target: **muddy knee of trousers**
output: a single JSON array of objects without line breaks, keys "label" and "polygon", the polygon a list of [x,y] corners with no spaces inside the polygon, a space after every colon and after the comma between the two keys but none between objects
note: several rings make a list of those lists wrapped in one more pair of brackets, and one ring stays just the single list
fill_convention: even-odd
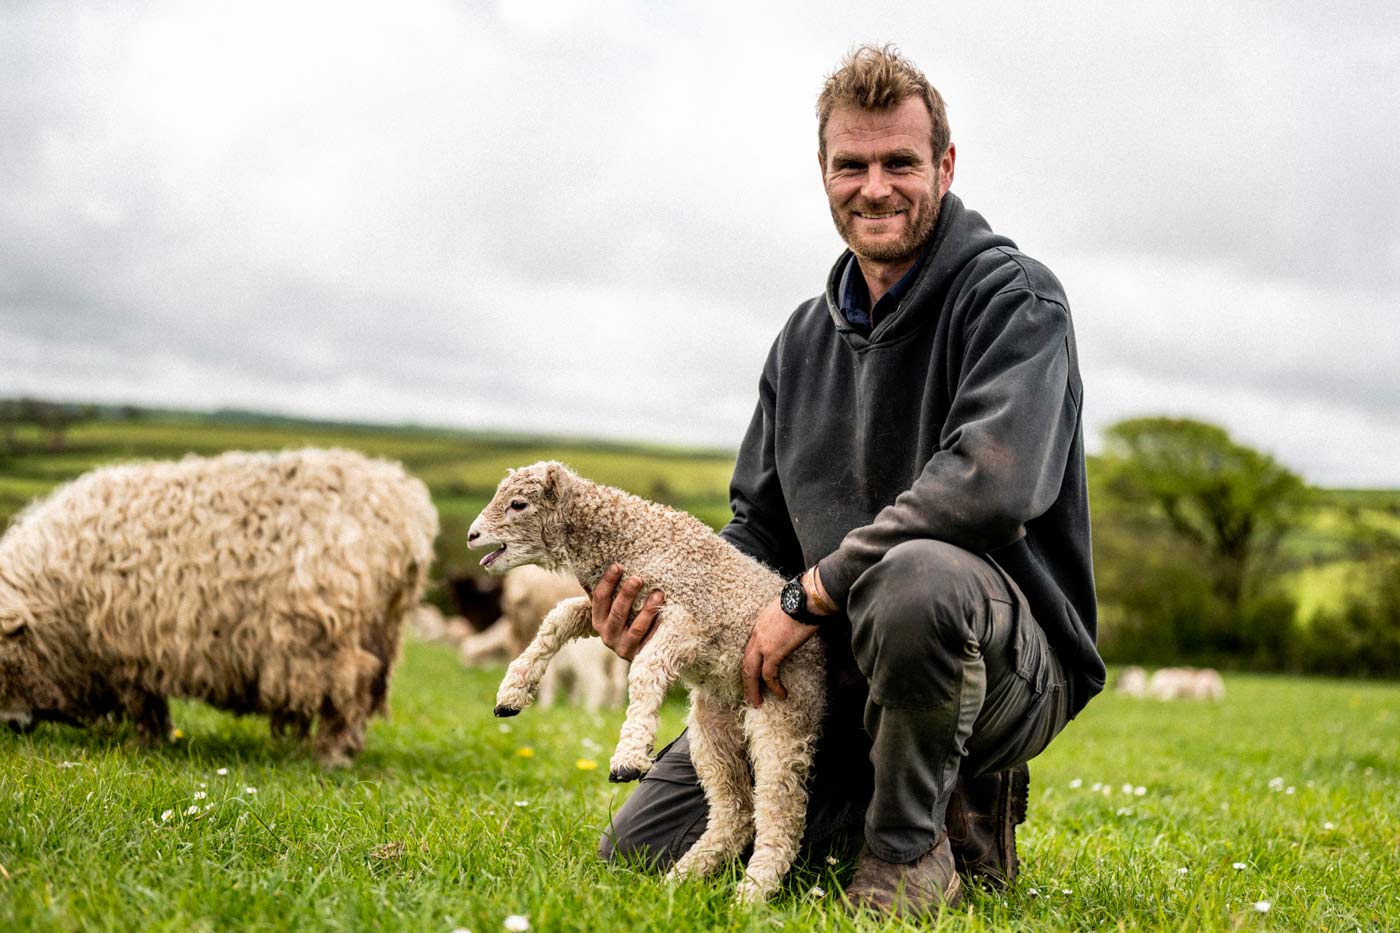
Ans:
[{"label": "muddy knee of trousers", "polygon": [[976,613],[984,611],[986,599],[985,580],[988,569],[981,557],[940,541],[920,540],[900,543],[854,583],[847,608],[852,628],[852,648],[858,665],[871,685],[871,699],[878,704],[930,710],[949,703],[966,644],[973,638],[972,622]]}]

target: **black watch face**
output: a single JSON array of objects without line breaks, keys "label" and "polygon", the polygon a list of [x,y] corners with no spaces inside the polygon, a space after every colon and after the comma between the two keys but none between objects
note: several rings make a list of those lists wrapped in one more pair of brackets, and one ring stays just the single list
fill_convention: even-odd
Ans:
[{"label": "black watch face", "polygon": [[805,605],[804,594],[800,584],[790,583],[783,590],[781,594],[781,607],[786,614],[795,617],[797,613],[801,611]]}]

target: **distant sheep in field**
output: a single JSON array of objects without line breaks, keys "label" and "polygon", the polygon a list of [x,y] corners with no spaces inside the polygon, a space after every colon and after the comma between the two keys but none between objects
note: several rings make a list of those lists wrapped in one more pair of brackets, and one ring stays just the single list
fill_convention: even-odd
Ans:
[{"label": "distant sheep in field", "polygon": [[456,575],[445,581],[449,595],[458,615],[465,619],[474,633],[484,631],[501,616],[501,579],[490,576]]},{"label": "distant sheep in field", "polygon": [[521,565],[506,573],[499,587],[500,617],[486,630],[467,639],[460,650],[463,663],[473,665],[502,654],[507,660],[518,656],[536,635],[545,616],[561,601],[585,594],[573,576],[548,571],[533,565]]},{"label": "distant sheep in field", "polygon": [[583,638],[567,643],[555,654],[540,684],[538,703],[546,707],[561,704],[575,705],[591,712],[624,707],[627,699],[628,663],[597,639]]},{"label": "distant sheep in field", "polygon": [[[789,658],[782,671],[788,699],[769,698],[757,709],[745,705],[739,665],[756,617],[781,591],[783,579],[729,544],[692,516],[583,479],[557,463],[543,462],[511,472],[470,529],[469,545],[494,548],[481,563],[495,573],[527,562],[572,573],[590,592],[613,561],[666,595],[651,636],[633,660],[629,676],[629,707],[610,769],[611,781],[634,780],[649,770],[660,706],[670,683],[682,678],[691,693],[689,724],[693,760],[709,805],[708,828],[671,871],[674,877],[707,875],[755,843],[739,898],[753,901],[771,896],[794,859],[805,822],[806,783],[824,706],[824,659],[820,639],[810,639]],[[580,595],[555,606],[524,653],[511,664],[497,696],[496,715],[512,716],[533,702],[546,667],[564,642],[594,635],[589,597]]]},{"label": "distant sheep in field", "polygon": [[442,642],[454,645],[459,645],[472,634],[472,629],[466,620],[459,616],[447,617],[432,603],[424,603],[407,613],[406,618],[407,627],[410,633],[419,640],[431,642]]},{"label": "distant sheep in field", "polygon": [[[535,565],[521,565],[506,573],[500,588],[501,618],[486,631],[468,638],[462,643],[460,651],[463,663],[472,666],[494,660],[498,657],[513,658],[519,655],[534,637],[547,613],[564,600],[585,594],[573,576],[547,571]],[[627,663],[598,641],[580,640],[565,645],[553,659],[540,684],[539,701],[544,707],[569,702],[594,712],[607,708],[623,706],[626,701]]]},{"label": "distant sheep in field", "polygon": [[1119,675],[1114,686],[1115,691],[1123,695],[1141,698],[1147,696],[1148,678],[1146,670],[1139,666],[1127,666]]},{"label": "distant sheep in field", "polygon": [[384,711],[404,615],[419,604],[439,523],[426,487],[396,464],[340,450],[305,450],[276,453],[238,453],[106,467],[85,474],[23,511],[0,540],[0,716],[21,729],[46,718],[85,726],[111,712],[131,719],[143,744],[159,744],[170,735],[167,697],[190,697],[239,713],[266,713],[275,734],[289,727],[304,738],[318,718],[314,750],[325,765],[345,765],[362,748],[367,717]]},{"label": "distant sheep in field", "polygon": [[1148,681],[1147,695],[1158,700],[1188,699],[1218,701],[1224,699],[1225,691],[1223,680],[1218,672],[1213,669],[1183,668],[1162,668],[1153,673]]},{"label": "distant sheep in field", "polygon": [[1220,701],[1224,699],[1225,689],[1223,680],[1216,670],[1208,668],[1162,668],[1149,675],[1143,667],[1129,666],[1121,672],[1115,684],[1116,692],[1128,696],[1166,701],[1184,699]]}]

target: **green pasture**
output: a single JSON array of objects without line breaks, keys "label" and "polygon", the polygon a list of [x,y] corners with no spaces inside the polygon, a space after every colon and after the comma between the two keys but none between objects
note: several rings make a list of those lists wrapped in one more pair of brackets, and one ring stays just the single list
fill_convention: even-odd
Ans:
[{"label": "green pasture", "polygon": [[[643,871],[602,865],[593,855],[599,832],[629,790],[606,782],[606,765],[622,714],[592,715],[569,709],[533,710],[506,722],[489,715],[500,669],[463,670],[446,647],[411,643],[395,678],[390,719],[374,723],[365,752],[349,770],[324,774],[299,747],[271,742],[260,717],[236,718],[195,703],[177,703],[173,716],[184,737],[156,752],[135,748],[126,726],[88,732],[47,725],[26,736],[0,734],[0,928],[150,930],[403,929],[497,931],[511,914],[525,916],[534,930],[862,930],[915,928],[853,921],[842,911],[840,893],[852,866],[821,861],[798,867],[772,905],[738,908],[729,899],[735,874],[673,888]],[[977,892],[938,925],[943,929],[1393,930],[1400,921],[1400,686],[1242,675],[1228,677],[1222,704],[1165,703],[1103,695],[1033,764],[1030,818],[1020,831],[1023,877],[1010,893]],[[678,731],[684,709],[678,700],[666,706],[662,735]]]}]

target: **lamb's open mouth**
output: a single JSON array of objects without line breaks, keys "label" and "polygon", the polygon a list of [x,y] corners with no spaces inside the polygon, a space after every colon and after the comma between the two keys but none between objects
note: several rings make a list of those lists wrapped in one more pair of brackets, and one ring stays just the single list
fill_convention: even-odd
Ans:
[{"label": "lamb's open mouth", "polygon": [[507,549],[507,545],[503,544],[480,560],[480,566],[484,567],[488,567],[503,555]]}]

